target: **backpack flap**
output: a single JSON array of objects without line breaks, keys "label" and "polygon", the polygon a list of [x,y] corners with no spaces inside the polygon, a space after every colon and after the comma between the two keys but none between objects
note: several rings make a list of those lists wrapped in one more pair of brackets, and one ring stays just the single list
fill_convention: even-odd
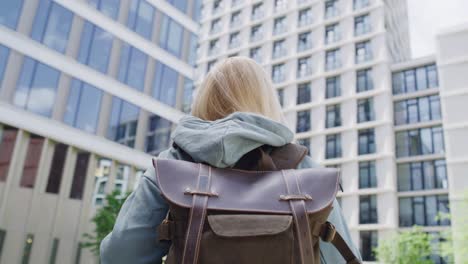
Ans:
[{"label": "backpack flap", "polygon": [[[250,171],[231,169],[222,169],[211,167],[209,171],[210,175],[209,191],[202,194],[210,196],[207,203],[207,210],[213,210],[277,214],[291,214],[291,207],[288,200],[305,198],[305,205],[307,213],[313,213],[318,212],[328,207],[333,203],[338,189],[339,177],[339,170],[331,168],[315,168],[295,170],[271,171]],[[164,197],[171,203],[179,207],[192,208],[193,194],[197,192],[197,186],[198,176],[201,169],[201,164],[178,160],[156,159],[152,160],[156,173],[157,182]],[[297,186],[287,186],[285,179],[292,176],[297,176],[300,193],[291,194],[289,191]]]},{"label": "backpack flap", "polygon": [[292,225],[292,216],[286,215],[268,215],[246,214],[240,215],[208,215],[208,221],[209,225],[215,234],[221,237],[243,237],[256,236],[273,235],[281,233],[287,230]]}]

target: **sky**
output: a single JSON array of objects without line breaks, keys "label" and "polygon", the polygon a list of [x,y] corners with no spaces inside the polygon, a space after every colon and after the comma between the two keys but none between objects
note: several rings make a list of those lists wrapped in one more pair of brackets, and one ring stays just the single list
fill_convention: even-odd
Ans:
[{"label": "sky", "polygon": [[416,58],[429,55],[435,53],[435,37],[439,31],[452,26],[463,23],[468,23],[468,0],[407,0],[408,4],[408,8],[410,28],[410,37],[412,52],[412,57]]}]

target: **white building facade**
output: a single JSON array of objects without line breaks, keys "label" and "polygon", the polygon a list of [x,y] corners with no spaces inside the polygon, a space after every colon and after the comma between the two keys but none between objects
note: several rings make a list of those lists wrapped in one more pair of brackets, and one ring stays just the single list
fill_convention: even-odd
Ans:
[{"label": "white building facade", "polygon": [[115,189],[122,191],[133,190],[142,172],[151,165],[151,157],[170,145],[169,135],[174,124],[189,107],[193,85],[200,1],[160,0],[16,0],[0,2],[0,263],[98,263],[90,251],[81,247],[85,233],[94,231],[90,220],[104,200],[105,194]]},{"label": "white building facade", "polygon": [[[353,238],[366,261],[375,261],[372,250],[382,238],[393,232],[421,224],[426,232],[437,233],[448,228],[450,221],[437,219],[438,212],[449,212],[451,179],[447,176],[448,167],[445,128],[445,118],[452,114],[441,111],[441,86],[435,56],[410,61],[407,7],[406,1],[376,0],[308,0],[286,1],[206,0],[203,5],[198,55],[198,76],[202,77],[217,62],[231,56],[248,56],[260,63],[271,76],[289,126],[295,132],[298,143],[307,146],[313,159],[326,166],[341,168],[343,192],[338,195]],[[437,264],[445,261],[434,254],[433,259]],[[466,116],[461,126],[466,123]]]}]

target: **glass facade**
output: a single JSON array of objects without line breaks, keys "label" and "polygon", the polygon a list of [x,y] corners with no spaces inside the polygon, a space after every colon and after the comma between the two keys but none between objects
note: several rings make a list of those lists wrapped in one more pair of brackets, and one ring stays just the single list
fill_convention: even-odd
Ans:
[{"label": "glass facade", "polygon": [[5,72],[8,61],[9,56],[9,52],[10,52],[8,48],[2,45],[0,45],[0,91],[1,89],[1,85],[3,80],[4,72]]},{"label": "glass facade", "polygon": [[5,0],[0,2],[0,25],[3,25],[11,29],[16,30],[17,26],[22,9],[24,0],[17,0],[13,1]]},{"label": "glass facade", "polygon": [[358,150],[358,155],[362,155],[375,153],[376,152],[375,135],[374,128],[370,128],[372,129],[367,129],[359,130],[358,133],[358,145],[359,143]]},{"label": "glass facade", "polygon": [[181,58],[182,54],[182,44],[184,43],[183,36],[184,30],[182,26],[167,15],[163,15],[159,36],[159,46],[164,49],[178,58]]},{"label": "glass facade", "polygon": [[137,106],[117,97],[113,97],[111,114],[107,136],[110,139],[115,141],[119,143],[133,148],[134,146],[140,108]]},{"label": "glass facade", "polygon": [[44,142],[44,138],[36,135],[32,134],[29,139],[28,146],[24,163],[20,183],[20,187],[30,188],[34,188],[36,177],[38,171],[39,163]]},{"label": "glass facade", "polygon": [[72,199],[77,199],[81,200],[83,195],[86,178],[88,169],[88,165],[90,157],[90,153],[85,151],[79,151],[76,156],[76,160],[74,168],[73,178],[72,183],[70,195],[69,197]]},{"label": "glass facade", "polygon": [[339,134],[329,134],[331,135],[326,135],[326,151],[325,155],[326,159],[340,158],[342,156],[341,143],[341,135]]},{"label": "glass facade", "polygon": [[366,98],[362,99],[358,99],[357,104],[357,122],[360,123],[372,121],[375,119],[374,114],[374,107],[373,98]]},{"label": "glass facade", "polygon": [[404,197],[399,199],[399,225],[402,227],[409,227],[414,225],[425,226],[443,226],[450,225],[450,220],[448,219],[437,217],[442,213],[450,213],[448,195],[429,195],[427,196]]},{"label": "glass facade", "polygon": [[377,247],[378,245],[378,235],[377,231],[360,231],[360,248],[362,259],[365,261],[375,261],[376,259],[373,249]]},{"label": "glass facade", "polygon": [[311,129],[311,125],[310,110],[306,110],[304,111],[298,111],[297,114],[296,133],[297,131],[297,133],[309,131]]},{"label": "glass facade", "polygon": [[415,68],[393,73],[393,94],[409,93],[417,91],[431,88],[435,88],[439,86],[437,68],[435,64],[428,65]]},{"label": "glass facade", "polygon": [[62,177],[64,167],[67,154],[68,146],[62,143],[58,143],[54,145],[54,150],[52,159],[46,188],[46,192],[51,193],[57,194],[59,193]]},{"label": "glass facade", "polygon": [[103,95],[103,91],[91,85],[76,79],[73,79],[71,83],[71,87],[69,92],[67,105],[65,111],[64,122],[69,125],[80,129],[89,133],[94,133],[96,132],[101,106],[101,99]]},{"label": "glass facade", "polygon": [[421,122],[425,122],[433,120],[442,120],[441,112],[440,97],[437,95],[433,95],[431,96],[427,96],[416,98],[399,101],[394,103],[395,115],[395,125],[409,124]]},{"label": "glass facade", "polygon": [[421,190],[444,189],[448,189],[448,181],[447,174],[446,163],[444,159],[437,160],[430,160],[421,162],[417,162],[403,163],[397,165],[398,187],[398,191],[414,191]]},{"label": "glass facade", "polygon": [[85,22],[81,36],[80,42],[80,46],[78,54],[77,61],[90,67],[102,73],[107,73],[108,67],[114,36],[100,28],[88,22]]},{"label": "glass facade", "polygon": [[13,103],[15,105],[37,114],[47,117],[51,116],[55,102],[56,92],[60,74],[60,72],[44,64],[27,57],[26,57],[24,61],[14,96]]},{"label": "glass facade", "polygon": [[118,80],[141,92],[143,91],[145,79],[147,62],[148,62],[148,55],[137,49],[125,43],[122,48],[121,53],[119,69],[118,76]]},{"label": "glass facade", "polygon": [[311,102],[311,83],[309,82],[305,83],[302,83],[297,85],[297,104],[302,104]]},{"label": "glass facade", "polygon": [[155,14],[155,8],[145,0],[132,0],[128,16],[127,27],[146,39],[151,40],[153,31],[153,21]]},{"label": "glass facade", "polygon": [[356,91],[359,92],[357,93],[366,91],[371,90],[373,89],[372,70],[371,68],[367,68],[369,69],[358,70],[356,73]]},{"label": "glass facade", "polygon": [[423,155],[434,154],[443,154],[445,150],[444,146],[443,131],[442,126],[436,126],[427,128],[415,129],[398,132],[396,134],[396,147],[397,157],[403,157]]},{"label": "glass facade", "polygon": [[377,187],[377,186],[376,166],[375,161],[361,161],[363,162],[359,162],[359,188],[362,189],[369,188],[373,188]]},{"label": "glass facade", "polygon": [[73,17],[73,13],[67,9],[49,0],[41,0],[38,6],[35,17],[31,34],[31,38],[61,53],[65,53],[68,41],[69,33],[71,28]]},{"label": "glass facade", "polygon": [[183,13],[186,13],[187,11],[187,7],[188,1],[184,0],[167,0],[170,4],[177,8],[177,9]]},{"label": "glass facade", "polygon": [[170,121],[156,115],[152,115],[149,119],[149,125],[147,134],[146,145],[146,152],[154,155],[158,155],[162,151],[169,147],[172,124]]},{"label": "glass facade", "polygon": [[331,128],[341,126],[341,109],[340,104],[333,104],[335,105],[330,105],[326,106],[326,122],[325,127],[327,128]]},{"label": "glass facade", "polygon": [[336,76],[332,77],[326,78],[326,91],[325,98],[330,98],[339,97],[341,94],[341,81],[340,76]]},{"label": "glass facade", "polygon": [[360,207],[359,216],[359,223],[362,224],[374,224],[378,223],[377,204],[377,196],[375,195],[363,195],[359,197],[359,209]]},{"label": "glass facade", "polygon": [[119,11],[120,4],[120,0],[89,0],[88,3],[95,8],[99,10],[107,16],[115,20],[117,19]]},{"label": "glass facade", "polygon": [[161,102],[166,104],[170,106],[175,106],[176,101],[176,97],[178,85],[178,76],[179,78],[178,72],[163,63],[157,62],[156,65],[154,82],[153,89],[153,97]]},{"label": "glass facade", "polygon": [[185,113],[190,113],[191,109],[192,102],[193,98],[193,92],[195,88],[193,81],[188,78],[184,78],[184,85],[183,96],[182,111]]},{"label": "glass facade", "polygon": [[16,128],[2,125],[4,126],[0,126],[0,182],[6,182],[8,174],[13,153],[18,132]]}]

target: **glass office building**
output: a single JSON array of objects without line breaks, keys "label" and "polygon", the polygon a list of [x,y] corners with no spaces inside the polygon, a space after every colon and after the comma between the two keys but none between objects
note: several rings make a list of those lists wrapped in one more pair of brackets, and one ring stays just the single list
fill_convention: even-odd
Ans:
[{"label": "glass office building", "polygon": [[84,233],[94,230],[89,221],[104,200],[105,194],[115,189],[123,191],[133,190],[145,169],[151,165],[151,157],[169,146],[171,132],[175,123],[183,113],[189,111],[194,78],[198,25],[201,2],[176,0],[158,1],[134,0],[17,0],[0,2],[0,263],[97,263],[94,256],[80,246]]}]

